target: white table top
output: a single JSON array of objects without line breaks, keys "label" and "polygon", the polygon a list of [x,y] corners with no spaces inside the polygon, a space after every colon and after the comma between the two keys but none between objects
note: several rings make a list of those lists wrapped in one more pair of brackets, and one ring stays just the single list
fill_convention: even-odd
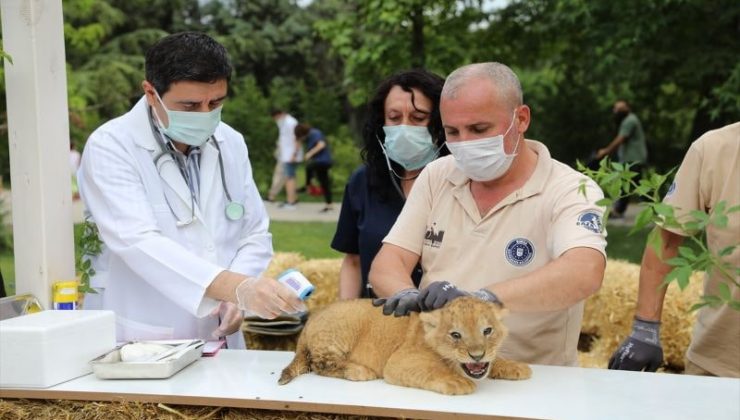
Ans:
[{"label": "white table top", "polygon": [[47,389],[0,389],[0,398],[29,398],[159,402],[177,404],[204,405],[421,418],[449,418],[453,414],[469,417],[513,417],[557,419],[727,419],[740,420],[740,379],[703,377],[686,375],[658,374],[533,365],[533,379],[523,381],[483,380],[474,394],[462,396],[447,396],[428,391],[390,385],[381,380],[366,382],[354,382],[308,374],[300,376],[285,386],[278,386],[277,381],[282,370],[292,358],[293,352],[223,350],[212,358],[202,358],[169,379],[149,380],[101,380],[90,374]]}]

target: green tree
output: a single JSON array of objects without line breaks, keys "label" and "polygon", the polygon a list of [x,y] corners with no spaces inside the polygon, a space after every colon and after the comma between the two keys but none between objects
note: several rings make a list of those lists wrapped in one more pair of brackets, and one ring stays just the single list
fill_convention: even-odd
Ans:
[{"label": "green tree", "polygon": [[336,12],[331,17],[318,20],[314,25],[321,37],[330,43],[333,53],[340,58],[343,64],[343,84],[351,105],[358,106],[364,104],[375,86],[380,80],[397,71],[415,67],[424,67],[443,75],[470,57],[466,53],[469,43],[474,41],[474,32],[469,27],[484,21],[485,15],[478,1],[432,0],[376,0],[362,1],[356,0],[347,2],[323,2],[324,7],[333,7]]},{"label": "green tree", "polygon": [[541,107],[534,112],[533,133],[550,144],[563,146],[557,157],[571,162],[608,141],[616,133],[610,122],[609,108],[618,97],[629,100],[644,123],[652,153],[651,162],[664,170],[675,165],[680,159],[691,140],[710,129],[722,126],[737,119],[740,52],[740,3],[729,0],[706,2],[699,0],[628,0],[620,2],[577,0],[529,0],[513,2],[495,14],[497,23],[490,25],[485,36],[490,42],[480,45],[478,57],[501,55],[505,61],[527,71],[544,72],[552,79],[551,92],[530,98]]}]

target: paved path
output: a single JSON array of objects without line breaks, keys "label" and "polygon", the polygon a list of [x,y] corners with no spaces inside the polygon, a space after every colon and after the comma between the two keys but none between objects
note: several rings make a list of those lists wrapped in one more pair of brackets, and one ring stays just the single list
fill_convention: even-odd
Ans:
[{"label": "paved path", "polygon": [[[339,212],[339,205],[335,204],[333,210],[326,212],[320,212],[324,208],[324,204],[319,202],[299,202],[294,209],[290,210],[283,209],[277,203],[263,202],[271,220],[278,221],[311,222],[326,222],[337,223]],[[11,199],[11,192],[8,190],[0,190],[0,213],[8,213],[4,220],[8,224],[12,224]],[[73,201],[73,217],[74,223],[81,223],[83,220],[83,214],[84,206],[80,200]]]},{"label": "paved path", "polygon": [[[334,206],[334,210],[327,212],[320,212],[324,207],[324,203],[298,203],[294,209],[290,210],[286,210],[279,207],[277,203],[263,202],[272,221],[316,222],[331,222],[336,223],[339,213],[338,206]],[[80,223],[83,219],[83,204],[79,199],[73,202],[74,223]]]},{"label": "paved path", "polygon": [[[299,202],[293,210],[287,210],[279,207],[277,203],[264,202],[267,211],[271,220],[276,221],[307,222],[326,222],[337,223],[339,212],[339,205],[335,204],[333,210],[326,212],[320,212],[324,208],[324,204],[319,202]],[[640,204],[630,204],[623,219],[616,219],[610,218],[608,224],[612,226],[631,226],[634,222],[635,217],[642,207]],[[83,206],[80,200],[73,201],[73,207],[74,223],[80,223],[83,219]],[[10,191],[3,189],[0,193],[0,199],[3,203],[0,212],[5,208],[10,216]],[[11,217],[7,217],[5,223],[11,223]]]},{"label": "paved path", "polygon": [[293,210],[287,210],[279,207],[277,203],[264,202],[265,206],[271,220],[278,221],[309,222],[329,222],[336,223],[338,219],[340,205],[335,204],[332,211],[321,212],[325,205],[319,202],[299,202]]}]

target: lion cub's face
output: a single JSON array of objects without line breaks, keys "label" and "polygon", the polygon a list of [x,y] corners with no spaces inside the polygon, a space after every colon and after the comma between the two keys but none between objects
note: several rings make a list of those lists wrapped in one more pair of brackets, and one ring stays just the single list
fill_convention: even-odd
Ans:
[{"label": "lion cub's face", "polygon": [[493,360],[501,343],[508,332],[500,319],[504,315],[504,311],[496,305],[473,297],[462,297],[454,300],[441,309],[419,314],[425,333],[425,341],[433,349],[447,362],[464,376],[474,379],[481,379],[487,377]]}]

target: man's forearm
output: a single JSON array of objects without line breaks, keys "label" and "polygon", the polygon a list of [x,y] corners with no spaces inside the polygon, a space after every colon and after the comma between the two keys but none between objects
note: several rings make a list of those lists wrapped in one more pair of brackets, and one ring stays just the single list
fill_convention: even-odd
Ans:
[{"label": "man's forearm", "polygon": [[540,268],[524,276],[489,285],[487,289],[491,291],[496,295],[506,308],[519,312],[532,312],[561,310],[569,307],[590,296],[600,288],[606,263],[603,254],[595,249],[582,247],[568,250],[563,255]]},{"label": "man's forearm", "polygon": [[624,141],[624,137],[620,136],[616,136],[607,146],[600,150],[602,156],[606,156],[609,155],[614,152],[615,149]]},{"label": "man's forearm", "polygon": [[306,153],[306,158],[307,160],[311,158],[317,154],[322,150],[324,149],[325,145],[326,144],[322,141],[321,141]]},{"label": "man's forearm", "polygon": [[373,261],[369,275],[369,280],[373,288],[374,293],[380,297],[387,297],[392,295],[401,290],[414,287],[410,274],[418,261],[418,255],[395,245],[387,244],[383,245]]},{"label": "man's forearm", "polygon": [[667,274],[672,270],[673,267],[664,262],[678,254],[678,248],[685,239],[681,236],[660,228],[655,228],[660,230],[661,240],[662,238],[661,257],[649,246],[646,245],[641,264],[638,297],[637,301],[636,316],[644,320],[655,321],[661,320],[663,303],[667,289],[662,284]]}]

